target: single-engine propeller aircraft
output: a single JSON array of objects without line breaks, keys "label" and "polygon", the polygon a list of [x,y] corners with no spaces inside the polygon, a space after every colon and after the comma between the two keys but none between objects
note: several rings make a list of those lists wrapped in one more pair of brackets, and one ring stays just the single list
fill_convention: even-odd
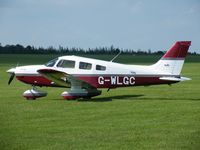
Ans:
[{"label": "single-engine propeller aircraft", "polygon": [[22,66],[14,68],[9,69],[7,72],[11,74],[8,84],[10,84],[15,76],[20,81],[32,85],[32,89],[24,92],[23,96],[28,99],[34,99],[46,96],[47,93],[36,89],[36,86],[64,87],[71,89],[68,91],[64,91],[61,95],[66,99],[89,98],[102,94],[98,88],[104,88],[113,89],[118,87],[139,86],[153,85],[164,84],[171,84],[191,79],[184,77],[180,76],[180,75],[189,46],[191,45],[191,41],[178,41],[165,53],[159,61],[152,65],[147,66],[141,65],[129,65],[121,64],[113,62],[113,60],[109,61],[105,61],[94,59],[75,56],[65,56],[59,57],[49,62],[44,65],[36,65]]}]

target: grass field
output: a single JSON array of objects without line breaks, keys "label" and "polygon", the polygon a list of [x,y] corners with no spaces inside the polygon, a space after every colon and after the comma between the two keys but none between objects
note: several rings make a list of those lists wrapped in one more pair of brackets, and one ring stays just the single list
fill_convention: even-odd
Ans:
[{"label": "grass field", "polygon": [[[142,87],[122,88],[108,91],[104,90],[102,95],[90,100],[85,100],[67,101],[62,99],[59,94],[67,89],[61,88],[49,88],[43,87],[42,90],[47,91],[49,96],[33,101],[27,101],[22,97],[22,93],[31,87],[15,80],[8,87],[7,82],[9,77],[6,73],[6,70],[14,66],[18,63],[23,64],[34,64],[43,63],[56,56],[46,55],[0,55],[0,150],[23,150],[32,149],[36,150],[53,149],[66,150],[70,149],[74,150],[93,149],[101,150],[108,149],[146,149],[150,150],[165,149],[200,149],[200,64],[197,57],[193,59],[195,63],[189,63],[187,59],[182,72],[184,76],[192,78],[191,81],[175,84],[171,86],[164,85],[158,86]],[[133,57],[132,61],[129,55],[127,62],[150,63],[159,58],[158,55],[152,58],[148,57]],[[100,56],[100,58],[109,59],[113,57]],[[119,58],[119,63],[126,60],[123,58]]]}]

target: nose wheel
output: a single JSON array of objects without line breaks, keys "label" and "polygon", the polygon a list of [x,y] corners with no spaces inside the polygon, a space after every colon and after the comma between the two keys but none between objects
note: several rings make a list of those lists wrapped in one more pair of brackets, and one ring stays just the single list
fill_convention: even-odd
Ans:
[{"label": "nose wheel", "polygon": [[47,96],[47,92],[37,90],[35,86],[32,86],[32,89],[28,90],[27,90],[23,93],[23,97],[24,97],[28,100],[34,100],[38,98]]}]

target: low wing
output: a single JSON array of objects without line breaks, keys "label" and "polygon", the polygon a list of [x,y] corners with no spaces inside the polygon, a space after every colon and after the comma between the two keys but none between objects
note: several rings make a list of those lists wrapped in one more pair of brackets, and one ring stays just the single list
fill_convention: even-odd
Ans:
[{"label": "low wing", "polygon": [[88,83],[77,78],[72,75],[68,74],[64,72],[52,69],[39,69],[41,70],[37,70],[37,72],[44,76],[46,78],[54,82],[54,84],[61,86],[67,87],[71,87],[74,85],[72,84],[77,84],[86,89],[96,89],[96,88],[92,86]]}]

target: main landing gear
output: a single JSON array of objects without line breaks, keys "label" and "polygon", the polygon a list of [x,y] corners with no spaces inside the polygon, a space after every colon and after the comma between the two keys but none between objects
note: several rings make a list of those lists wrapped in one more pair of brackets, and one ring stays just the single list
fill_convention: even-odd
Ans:
[{"label": "main landing gear", "polygon": [[90,99],[92,97],[97,96],[101,94],[101,91],[95,89],[95,90],[78,89],[72,89],[69,91],[64,91],[61,95],[64,99],[69,100],[74,100],[80,98],[85,98]]},{"label": "main landing gear", "polygon": [[32,89],[28,90],[27,90],[23,93],[23,97],[24,97],[28,100],[34,100],[38,98],[47,96],[47,92],[37,90],[35,86],[32,86]]}]

